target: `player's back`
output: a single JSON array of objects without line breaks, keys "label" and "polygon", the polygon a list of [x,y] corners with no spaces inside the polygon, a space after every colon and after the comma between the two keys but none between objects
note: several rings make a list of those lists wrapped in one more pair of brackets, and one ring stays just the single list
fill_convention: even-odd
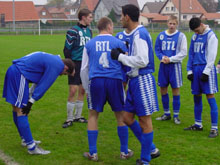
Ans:
[{"label": "player's back", "polygon": [[114,48],[120,48],[124,51],[126,51],[126,47],[123,42],[109,34],[104,34],[106,35],[99,35],[94,38],[87,43],[85,47],[86,47],[87,52],[89,59],[89,77],[90,79],[96,77],[106,77],[118,79],[122,79],[121,64],[121,63],[116,60],[112,60],[111,57],[111,50]]}]

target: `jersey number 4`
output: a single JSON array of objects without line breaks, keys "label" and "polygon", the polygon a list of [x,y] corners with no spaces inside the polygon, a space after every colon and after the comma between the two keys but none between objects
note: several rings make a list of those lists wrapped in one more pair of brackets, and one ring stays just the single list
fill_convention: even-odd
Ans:
[{"label": "jersey number 4", "polygon": [[107,56],[107,52],[103,52],[100,57],[99,60],[99,64],[103,66],[105,68],[109,68],[109,62]]}]

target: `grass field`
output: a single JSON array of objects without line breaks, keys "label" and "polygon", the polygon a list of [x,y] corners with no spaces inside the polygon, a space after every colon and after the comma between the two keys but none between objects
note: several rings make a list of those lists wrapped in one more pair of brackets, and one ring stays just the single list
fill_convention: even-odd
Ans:
[{"label": "grass field", "polygon": [[[20,140],[12,118],[12,108],[4,99],[0,98],[0,149],[6,154],[11,157],[20,164],[29,165],[81,165],[88,164],[111,165],[134,165],[140,154],[140,144],[131,132],[129,132],[129,148],[135,151],[135,155],[131,159],[124,161],[119,159],[120,150],[119,149],[119,138],[118,140],[115,118],[108,105],[105,106],[104,113],[100,114],[99,123],[98,149],[99,161],[96,163],[88,161],[82,157],[83,152],[88,151],[87,132],[86,124],[75,123],[72,127],[65,129],[62,128],[62,124],[66,118],[66,103],[68,92],[67,77],[61,75],[41,100],[35,103],[29,116],[29,120],[33,136],[37,140],[42,140],[41,147],[49,150],[53,153],[45,156],[32,156],[27,153],[26,148],[22,148],[20,144]],[[194,123],[193,114],[193,97],[191,94],[190,83],[186,78],[186,67],[187,57],[183,62],[183,77],[184,81],[181,90],[181,103],[180,118],[182,123],[179,125],[175,125],[172,120],[164,122],[156,121],[155,118],[163,114],[161,99],[158,87],[158,95],[160,111],[152,115],[154,128],[154,142],[159,149],[161,153],[160,157],[151,161],[151,165],[215,165],[220,164],[220,137],[213,139],[208,138],[209,132],[211,127],[210,116],[210,110],[205,96],[203,96],[203,120],[204,130],[200,132],[186,132],[182,129]],[[65,39],[65,35],[56,35],[52,36],[46,35],[40,36],[0,36],[0,48],[1,52],[0,59],[0,93],[2,93],[5,72],[10,65],[12,60],[23,56],[31,52],[38,51],[43,51],[55,54],[61,54],[63,57],[62,51]],[[154,74],[157,80],[159,61],[155,57],[156,72]],[[88,114],[87,105],[84,105],[83,115],[87,118]],[[216,93],[216,99],[219,107],[220,94]],[[186,33],[189,43],[191,34]],[[154,42],[157,34],[152,34]],[[170,101],[172,101],[172,96],[170,92]],[[172,110],[172,102],[170,106]],[[218,55],[217,60],[220,58]],[[1,160],[0,164],[3,164]]]}]

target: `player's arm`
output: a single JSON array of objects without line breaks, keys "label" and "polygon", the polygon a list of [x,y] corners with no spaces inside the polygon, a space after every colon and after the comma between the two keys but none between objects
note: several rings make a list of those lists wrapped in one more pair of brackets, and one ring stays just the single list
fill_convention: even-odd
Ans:
[{"label": "player's arm", "polygon": [[208,40],[207,55],[206,54],[207,62],[205,69],[203,70],[203,74],[209,75],[212,68],[215,62],[216,56],[217,56],[218,44],[218,40],[215,35],[214,33],[213,33]]},{"label": "player's arm", "polygon": [[63,50],[65,58],[71,58],[71,53],[73,46],[74,48],[74,43],[76,42],[77,38],[77,31],[75,29],[71,29],[69,30],[68,30],[66,34],[66,38],[65,43],[64,50]]},{"label": "player's arm", "polygon": [[160,35],[158,35],[158,36],[155,43],[155,53],[159,60],[161,61],[164,55],[163,54],[161,48],[162,46],[160,40]]},{"label": "player's arm", "polygon": [[64,64],[58,64],[60,63],[54,64],[52,61],[51,64],[45,64],[44,67],[45,69],[43,74],[40,80],[37,84],[35,89],[32,95],[33,102],[39,100],[45,93],[54,82],[61,73],[63,72],[64,68]]},{"label": "player's arm", "polygon": [[194,73],[192,71],[193,63],[194,49],[194,42],[192,38],[191,41],[191,45],[190,43],[189,53],[187,65],[187,73],[188,75]]},{"label": "player's arm", "polygon": [[122,62],[124,65],[135,68],[141,68],[146,67],[149,62],[149,58],[148,53],[149,48],[147,42],[139,37],[139,35],[138,35],[136,36],[135,36],[133,44],[133,54],[130,56],[125,55],[123,54],[119,54],[118,61]]},{"label": "player's arm", "polygon": [[86,93],[88,93],[89,79],[88,73],[89,63],[89,58],[88,56],[86,47],[84,47],[82,58],[82,62],[81,67],[80,75],[82,82],[83,88],[85,89]]},{"label": "player's arm", "polygon": [[170,62],[176,63],[178,62],[182,62],[182,60],[186,57],[187,53],[187,41],[186,36],[182,33],[181,32],[179,37],[181,37],[180,42],[181,42],[180,47],[180,52],[175,55],[176,56],[169,57]]}]

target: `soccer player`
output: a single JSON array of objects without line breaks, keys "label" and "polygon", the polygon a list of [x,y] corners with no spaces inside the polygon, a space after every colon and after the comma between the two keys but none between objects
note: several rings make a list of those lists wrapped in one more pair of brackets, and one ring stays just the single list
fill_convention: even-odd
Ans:
[{"label": "soccer player", "polygon": [[[125,106],[125,113],[123,114],[123,118],[124,122],[128,125],[141,144],[141,158],[136,161],[136,164],[149,164],[151,157],[151,149],[153,138],[153,129],[151,117],[151,114],[159,110],[158,105],[156,86],[155,80],[152,74],[154,71],[154,57],[151,37],[146,28],[138,23],[139,15],[139,8],[133,5],[124,5],[122,9],[121,21],[124,28],[125,28],[129,31],[130,41],[129,52],[128,56],[124,54],[116,49],[112,49],[111,54],[111,59],[117,60],[123,64],[132,68],[127,74],[129,77],[129,81]],[[138,115],[139,122],[135,120],[135,115]]]},{"label": "soccer player", "polygon": [[106,17],[102,17],[98,22],[97,27],[99,31],[99,35],[94,38],[87,43],[84,49],[83,53],[81,73],[81,77],[83,86],[87,94],[87,98],[89,111],[88,127],[87,134],[88,132],[89,152],[84,152],[84,157],[88,158],[89,160],[98,161],[97,148],[96,144],[98,135],[98,117],[100,112],[103,112],[103,108],[107,100],[110,105],[115,115],[117,122],[118,127],[117,128],[121,146],[120,151],[121,149],[120,159],[127,159],[133,156],[133,151],[128,149],[128,128],[123,121],[122,116],[123,112],[124,98],[124,92],[123,88],[122,79],[121,63],[117,61],[111,59],[110,55],[112,49],[116,48],[120,48],[120,51],[127,51],[126,47],[123,42],[112,36],[113,32],[113,25],[112,20]]},{"label": "soccer player", "polygon": [[195,124],[185,129],[186,130],[201,131],[203,130],[202,119],[201,114],[202,116],[202,111],[203,107],[202,102],[202,94],[206,94],[206,97],[210,106],[211,112],[211,130],[209,136],[210,138],[214,138],[218,136],[218,109],[216,101],[214,94],[218,92],[218,86],[217,79],[216,68],[214,64],[217,54],[218,44],[218,40],[215,33],[210,29],[208,25],[203,24],[199,18],[192,18],[189,23],[190,29],[196,33],[191,37],[191,42],[189,52],[189,57],[187,65],[187,70],[188,74],[187,78],[191,81],[191,90],[194,97],[194,112]]},{"label": "soccer player", "polygon": [[[68,76],[69,92],[69,94],[67,104],[67,118],[65,122],[63,124],[63,128],[68,128],[66,127],[72,126],[73,122],[87,123],[87,120],[83,117],[81,116],[82,112],[84,97],[85,92],[82,86],[82,83],[80,77],[80,70],[81,66],[83,49],[85,45],[92,37],[92,32],[88,27],[93,19],[92,12],[87,9],[81,9],[78,14],[78,18],[79,20],[78,24],[74,26],[69,30],[67,31],[64,50],[64,54],[66,58],[69,58],[73,60],[76,65],[76,72],[74,76]],[[73,112],[75,108],[75,112],[73,116],[73,113]],[[76,99],[76,97],[77,93],[78,95]]]},{"label": "soccer player", "polygon": [[[127,48],[128,49],[129,49],[129,45],[130,39],[129,37],[133,35],[129,35],[128,31],[127,29],[123,30],[125,31],[119,32],[116,34],[116,38],[121,39],[119,40],[123,41]],[[130,67],[123,65],[122,66],[123,82],[124,89],[126,89],[127,84],[128,80],[127,72],[130,70]],[[160,153],[158,147],[157,149],[155,145],[152,141],[151,150],[151,159],[152,159],[156,158],[160,156]],[[125,53],[128,54],[128,52]]]},{"label": "soccer player", "polygon": [[160,86],[160,90],[162,99],[162,103],[164,111],[164,114],[160,117],[156,118],[156,120],[162,120],[160,121],[170,120],[171,118],[171,113],[169,107],[169,99],[168,88],[169,84],[171,85],[173,98],[173,114],[174,122],[175,124],[179,124],[181,123],[179,118],[180,102],[180,91],[179,89],[182,85],[182,69],[181,65],[182,61],[185,57],[187,54],[187,40],[185,35],[181,32],[177,30],[178,22],[178,20],[176,16],[171,15],[168,20],[167,23],[168,29],[160,33],[157,37],[155,45],[155,53],[159,60],[161,61],[159,70],[158,79],[158,85]]},{"label": "soccer player", "polygon": [[[48,154],[51,152],[42,149],[37,145],[40,141],[34,141],[33,139],[28,120],[28,115],[34,102],[40,99],[49,88],[52,85],[59,75],[70,75],[74,73],[74,63],[69,59],[61,59],[59,55],[54,55],[42,52],[34,52],[14,61],[13,59],[13,64],[9,67],[5,76],[5,80],[4,84],[3,95],[7,102],[11,104],[13,109],[13,119],[22,140],[22,145],[27,146],[29,154]],[[29,83],[35,83],[35,88],[31,88],[33,89],[30,99],[29,96]]]}]

